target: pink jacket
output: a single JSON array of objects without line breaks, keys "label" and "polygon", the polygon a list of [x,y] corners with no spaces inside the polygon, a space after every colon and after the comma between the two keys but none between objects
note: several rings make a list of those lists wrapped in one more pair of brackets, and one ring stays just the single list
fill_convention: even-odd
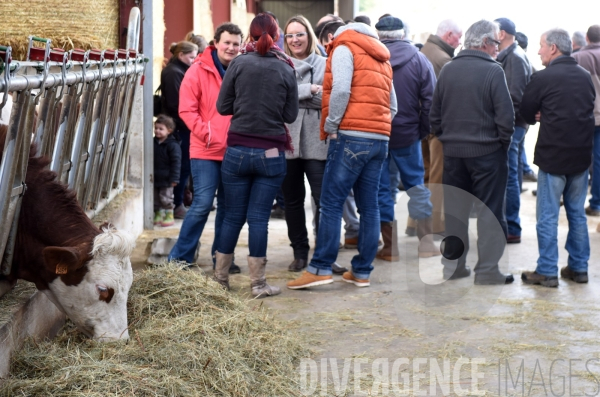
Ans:
[{"label": "pink jacket", "polygon": [[180,87],[179,110],[179,115],[191,131],[190,142],[190,159],[214,160],[221,161],[225,155],[227,137],[231,116],[221,116],[216,109],[216,104],[220,89],[222,80],[214,64],[211,53],[216,50],[214,46],[210,46],[201,54],[199,62],[193,64],[187,71]]}]

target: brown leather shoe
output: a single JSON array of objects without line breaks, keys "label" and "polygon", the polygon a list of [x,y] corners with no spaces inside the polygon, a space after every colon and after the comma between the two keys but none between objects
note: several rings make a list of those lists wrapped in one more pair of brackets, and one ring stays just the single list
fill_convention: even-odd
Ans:
[{"label": "brown leather shoe", "polygon": [[589,278],[588,277],[588,273],[586,272],[577,272],[573,271],[570,267],[566,266],[562,268],[560,273],[562,278],[568,279],[573,281],[577,283],[588,283]]},{"label": "brown leather shoe", "polygon": [[332,265],[332,273],[337,275],[341,275],[348,271],[349,270],[345,267],[341,266],[336,262],[335,261]]},{"label": "brown leather shoe", "polygon": [[507,244],[516,244],[521,243],[521,236],[513,235],[509,235],[511,234],[507,235]]},{"label": "brown leather shoe", "polygon": [[354,237],[352,238],[345,238],[344,247],[346,249],[356,249],[358,244],[358,237]]},{"label": "brown leather shoe", "polygon": [[303,270],[303,269],[307,267],[307,260],[305,259],[294,259],[294,261],[289,265],[288,270],[291,272],[299,272]]},{"label": "brown leather shoe", "polygon": [[521,278],[524,283],[528,284],[545,286],[546,287],[558,287],[559,282],[558,281],[558,277],[554,276],[555,277],[550,277],[546,276],[533,272],[526,271],[521,274]]}]

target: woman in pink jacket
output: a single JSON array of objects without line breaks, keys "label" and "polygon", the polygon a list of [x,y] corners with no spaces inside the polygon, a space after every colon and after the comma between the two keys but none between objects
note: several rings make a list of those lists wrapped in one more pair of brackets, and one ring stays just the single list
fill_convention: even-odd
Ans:
[{"label": "woman in pink jacket", "polygon": [[[225,211],[223,187],[221,180],[221,165],[226,148],[227,137],[231,116],[221,116],[215,108],[223,78],[229,64],[238,54],[243,35],[239,27],[231,23],[225,23],[217,27],[214,38],[214,45],[207,47],[200,57],[199,61],[191,66],[185,75],[180,88],[179,115],[191,131],[190,146],[191,171],[194,188],[193,202],[184,219],[178,240],[169,255],[169,260],[180,260],[192,265],[199,241],[211,209],[215,193],[217,193],[217,212],[215,220],[215,233],[211,253],[216,253]],[[229,273],[240,273],[240,268],[232,266]]]}]

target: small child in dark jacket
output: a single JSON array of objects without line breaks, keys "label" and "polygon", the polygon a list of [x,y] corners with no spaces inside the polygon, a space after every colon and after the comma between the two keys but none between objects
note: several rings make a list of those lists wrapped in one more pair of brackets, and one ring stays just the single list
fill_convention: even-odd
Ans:
[{"label": "small child in dark jacket", "polygon": [[154,207],[155,214],[154,219],[154,225],[169,226],[174,225],[173,202],[173,188],[178,184],[180,177],[181,159],[182,157],[180,145],[171,134],[175,128],[175,124],[172,118],[162,114],[157,117],[154,127]]}]

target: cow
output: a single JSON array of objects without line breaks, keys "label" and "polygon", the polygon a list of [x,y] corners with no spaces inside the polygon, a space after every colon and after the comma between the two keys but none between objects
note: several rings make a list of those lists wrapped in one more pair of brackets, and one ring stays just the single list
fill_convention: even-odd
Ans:
[{"label": "cow", "polygon": [[[0,276],[0,295],[13,287],[19,278],[32,282],[87,336],[102,341],[128,338],[127,307],[128,292],[134,279],[130,259],[135,243],[129,234],[118,231],[108,224],[98,227],[91,221],[77,201],[75,193],[56,180],[56,174],[48,169],[49,159],[44,157],[35,157],[36,150],[33,144],[30,153],[26,178],[26,191],[22,199],[11,272],[8,276]],[[7,129],[6,125],[0,125],[0,150],[4,144]]]}]

